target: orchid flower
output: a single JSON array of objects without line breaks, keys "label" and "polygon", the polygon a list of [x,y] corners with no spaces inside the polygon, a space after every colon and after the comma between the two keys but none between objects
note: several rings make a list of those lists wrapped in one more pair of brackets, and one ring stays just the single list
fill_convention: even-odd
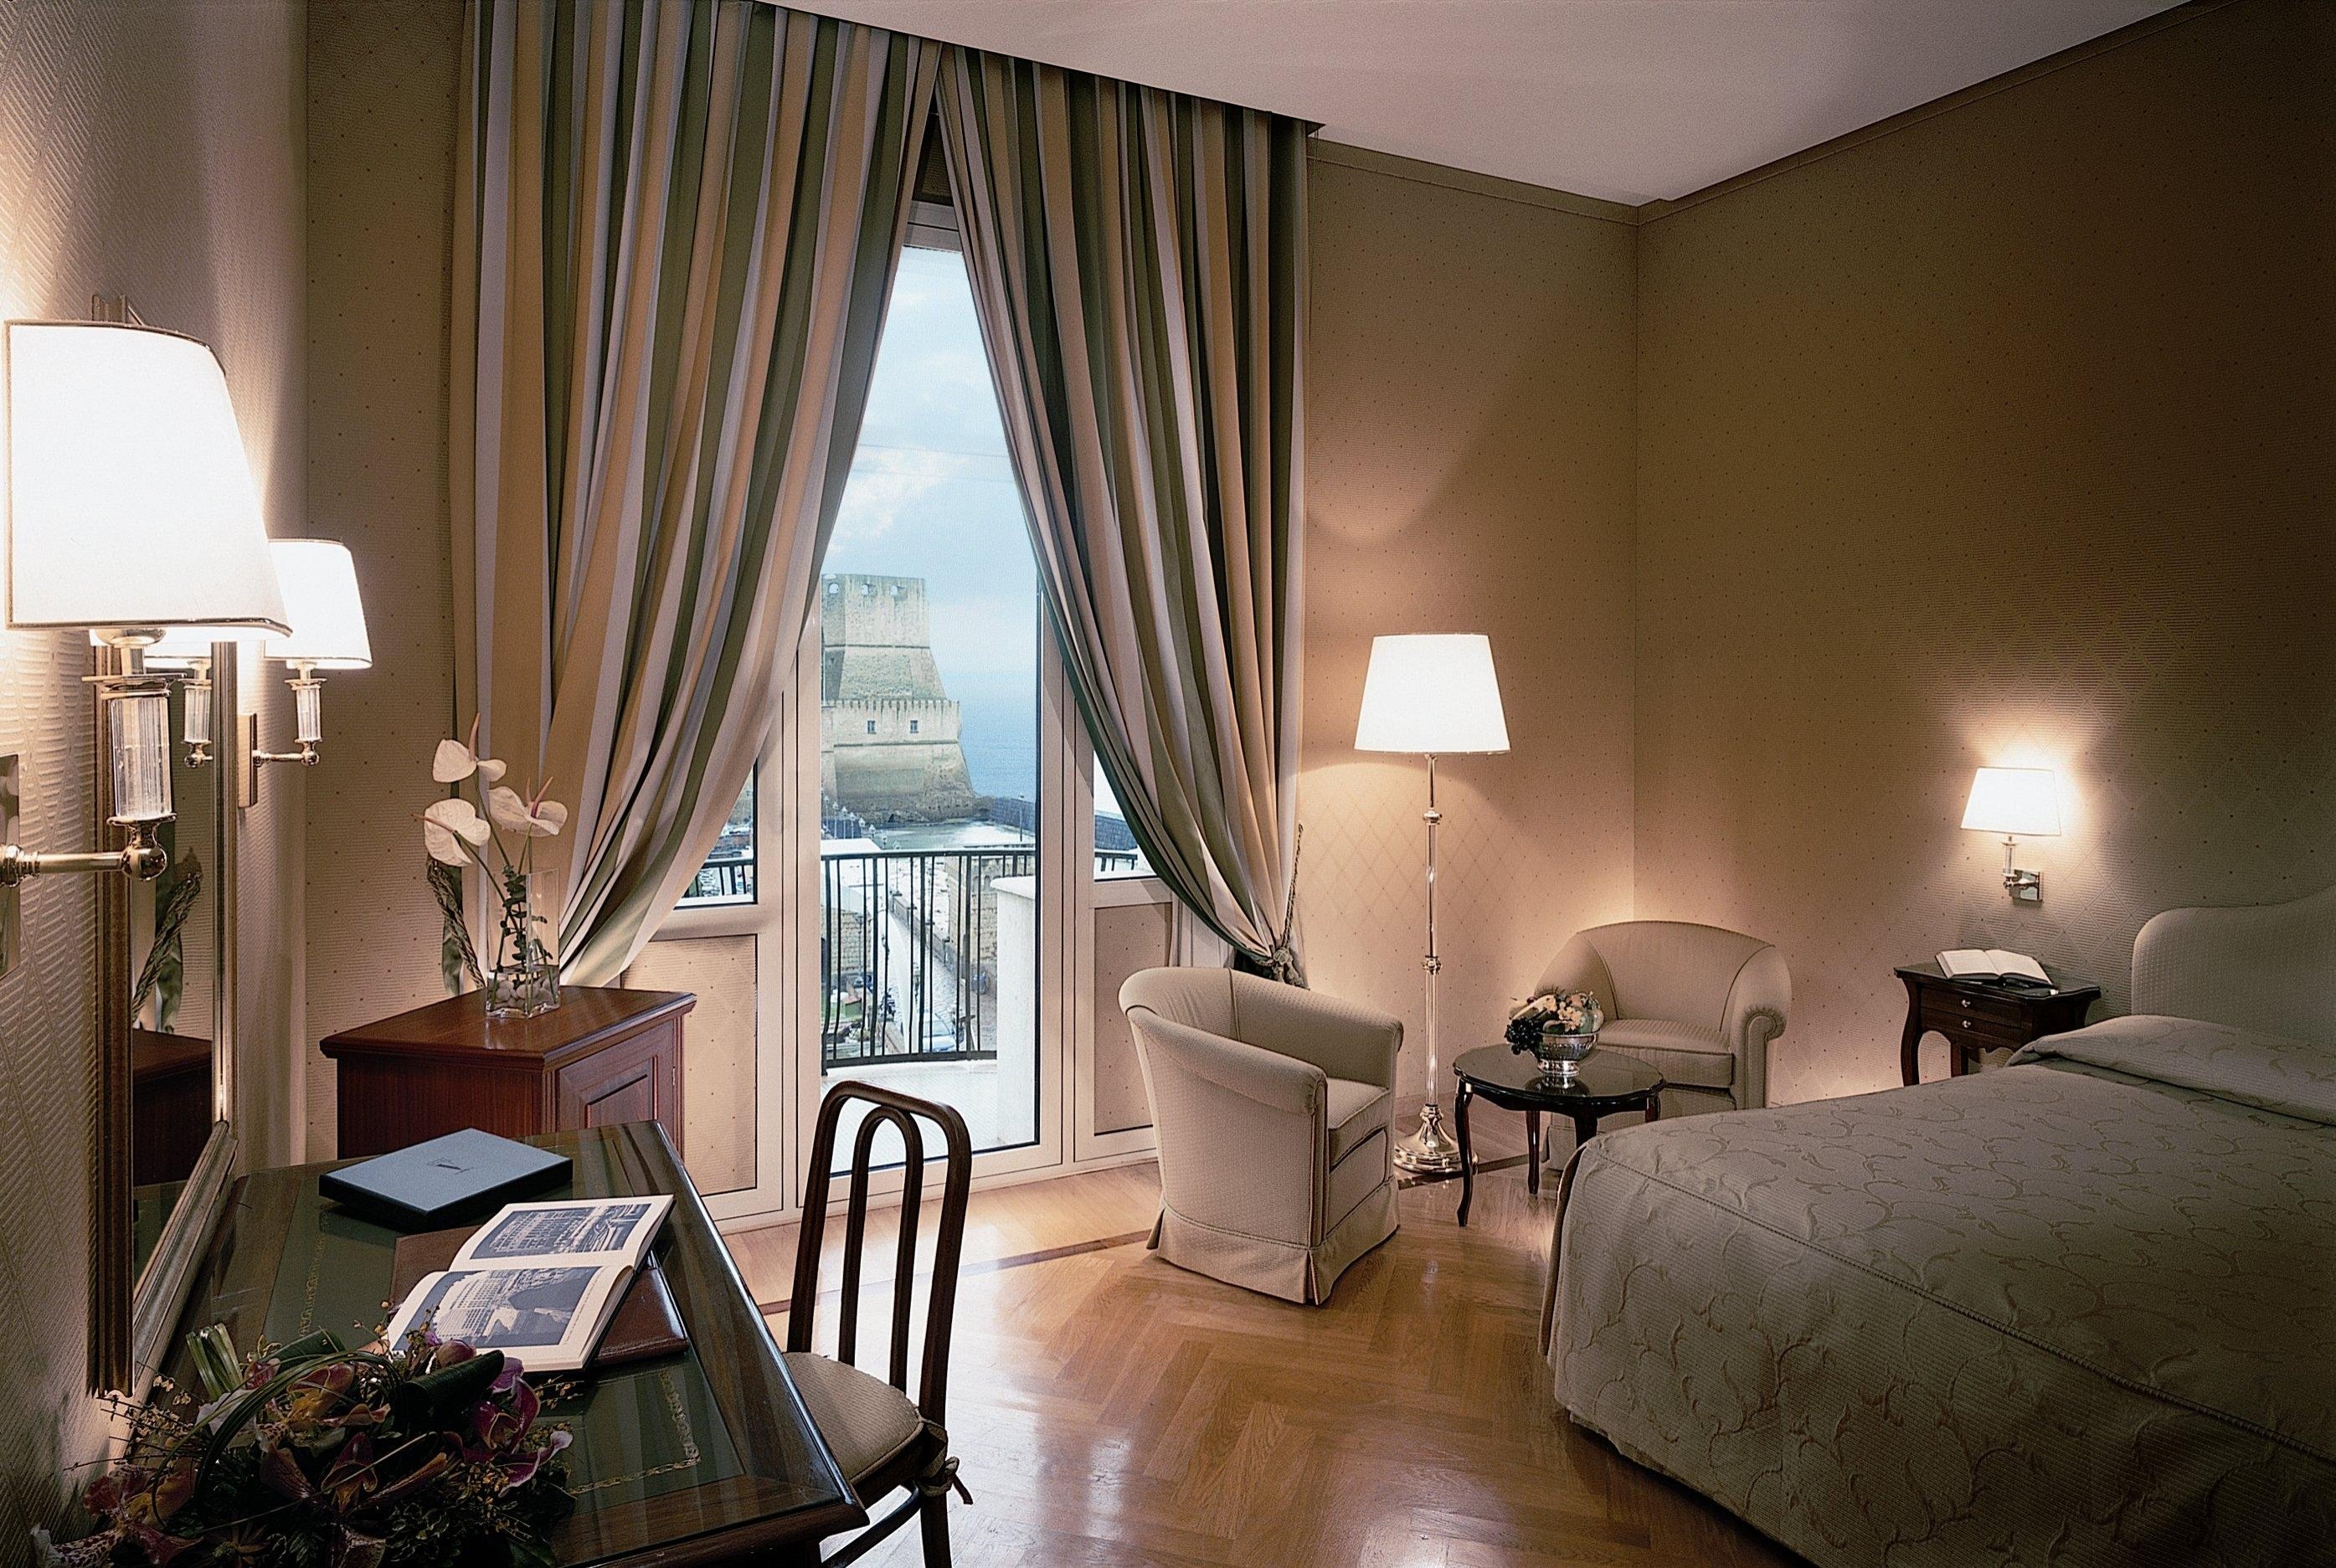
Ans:
[{"label": "orchid flower", "polygon": [[465,799],[452,797],[434,803],[421,814],[426,850],[433,859],[450,865],[462,866],[474,857],[472,852],[486,843],[492,835],[492,827]]},{"label": "orchid flower", "polygon": [[502,761],[479,757],[475,750],[481,723],[475,716],[466,742],[449,739],[440,742],[433,757],[433,778],[442,784],[458,783],[477,774],[485,784],[492,784],[501,778],[508,769]]}]

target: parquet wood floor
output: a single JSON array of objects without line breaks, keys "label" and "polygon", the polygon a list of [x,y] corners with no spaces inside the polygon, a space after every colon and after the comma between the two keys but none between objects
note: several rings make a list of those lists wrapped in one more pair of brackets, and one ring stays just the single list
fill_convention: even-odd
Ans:
[{"label": "parquet wood floor", "polygon": [[[976,1506],[951,1506],[955,1562],[968,1568],[1690,1568],[1793,1564],[1796,1560],[1690,1492],[1630,1463],[1559,1414],[1536,1344],[1541,1272],[1554,1195],[1527,1199],[1521,1168],[1481,1176],[1470,1227],[1455,1226],[1456,1183],[1426,1184],[1400,1193],[1401,1231],[1342,1278],[1329,1308],[1293,1307],[1170,1267],[1134,1242],[967,1271],[959,1293],[949,1423]],[[1046,1238],[1046,1250],[1077,1243],[1034,1217],[1052,1188],[1090,1224],[1113,1226],[1139,1178],[1118,1172],[1109,1195],[1068,1181],[1012,1191],[1020,1241]],[[764,1239],[749,1278],[764,1300],[784,1294],[792,1246],[782,1259]],[[913,1529],[888,1543],[867,1561],[903,1568],[920,1561]],[[1495,1157],[1523,1139],[1487,1126]],[[881,1290],[867,1300],[863,1323],[882,1322]],[[995,1210],[1005,1193],[975,1195],[976,1228],[986,1199]],[[822,1342],[832,1334],[833,1304],[822,1304]]]}]

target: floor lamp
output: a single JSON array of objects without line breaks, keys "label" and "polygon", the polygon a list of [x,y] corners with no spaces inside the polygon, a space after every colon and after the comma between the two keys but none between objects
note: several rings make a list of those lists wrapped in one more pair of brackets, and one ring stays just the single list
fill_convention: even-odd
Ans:
[{"label": "floor lamp", "polygon": [[1506,753],[1509,742],[1488,638],[1479,633],[1381,636],[1373,642],[1357,732],[1357,750],[1425,755],[1426,763],[1426,948],[1424,960],[1426,1090],[1418,1129],[1397,1144],[1395,1164],[1409,1172],[1436,1174],[1458,1173],[1463,1165],[1460,1151],[1444,1127],[1440,1101],[1437,989],[1440,963],[1436,938],[1436,836],[1442,817],[1436,802],[1436,766],[1439,755]]}]

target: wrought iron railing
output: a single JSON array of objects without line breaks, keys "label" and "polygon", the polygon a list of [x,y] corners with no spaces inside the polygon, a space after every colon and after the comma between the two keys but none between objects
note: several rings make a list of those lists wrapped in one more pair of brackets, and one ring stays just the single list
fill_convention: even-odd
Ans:
[{"label": "wrought iron railing", "polygon": [[1036,964],[1036,952],[999,952],[997,881],[1036,873],[1036,847],[863,852],[822,855],[821,867],[822,1069],[916,1062],[987,1060],[998,1056],[997,1007],[999,962]]},{"label": "wrought iron railing", "polygon": [[682,906],[748,903],[754,901],[754,860],[751,850],[726,851],[718,847],[705,862],[680,901]]}]

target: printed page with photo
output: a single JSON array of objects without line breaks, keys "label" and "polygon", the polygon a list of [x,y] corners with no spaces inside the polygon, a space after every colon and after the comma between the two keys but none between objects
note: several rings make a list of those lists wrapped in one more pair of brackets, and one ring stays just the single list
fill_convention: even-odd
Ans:
[{"label": "printed page with photo", "polygon": [[669,1194],[624,1199],[509,1204],[473,1233],[447,1270],[423,1277],[399,1307],[384,1336],[393,1343],[418,1329],[485,1350],[501,1350],[532,1372],[579,1370],[588,1363],[635,1272],[642,1264],[673,1201]]},{"label": "printed page with photo", "polygon": [[453,1260],[453,1267],[512,1266],[546,1262],[577,1265],[618,1263],[638,1267],[644,1260],[673,1202],[670,1194],[589,1201],[563,1200],[508,1204],[478,1230]]}]

